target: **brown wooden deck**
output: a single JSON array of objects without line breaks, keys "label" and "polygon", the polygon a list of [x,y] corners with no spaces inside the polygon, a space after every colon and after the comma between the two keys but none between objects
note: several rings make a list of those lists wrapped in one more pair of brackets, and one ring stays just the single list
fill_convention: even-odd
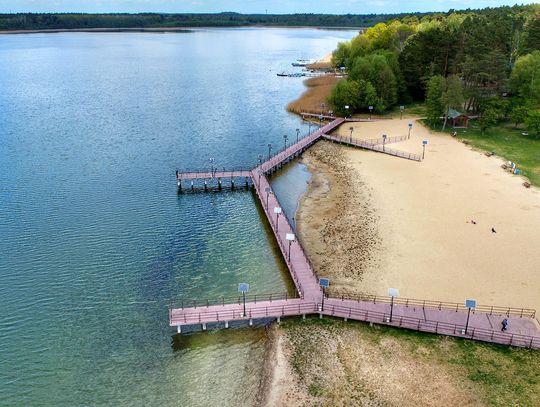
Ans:
[{"label": "brown wooden deck", "polygon": [[[418,300],[396,299],[391,313],[390,297],[334,298],[323,298],[323,294],[310,261],[297,238],[289,244],[286,234],[295,234],[284,213],[276,214],[273,208],[281,208],[278,198],[273,192],[266,175],[279,166],[295,157],[321,138],[413,160],[420,161],[420,156],[393,150],[379,144],[355,140],[327,134],[347,120],[330,117],[333,121],[284,149],[250,171],[229,171],[187,172],[177,174],[177,181],[200,179],[243,177],[251,178],[258,199],[270,224],[296,288],[299,298],[262,301],[249,301],[244,304],[236,302],[232,304],[219,304],[194,307],[170,307],[169,312],[169,324],[181,332],[183,326],[200,324],[205,330],[208,324],[223,324],[227,328],[230,321],[251,321],[258,319],[315,314],[332,316],[440,334],[523,347],[540,348],[540,329],[534,310],[499,307],[478,307],[471,314],[467,332],[465,328],[468,310],[459,304]],[[509,323],[507,331],[501,332],[501,320],[507,318]]]}]

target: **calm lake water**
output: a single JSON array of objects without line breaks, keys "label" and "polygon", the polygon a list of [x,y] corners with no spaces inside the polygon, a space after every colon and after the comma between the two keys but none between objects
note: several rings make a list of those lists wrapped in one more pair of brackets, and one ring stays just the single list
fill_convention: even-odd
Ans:
[{"label": "calm lake water", "polygon": [[[264,328],[238,329],[177,337],[168,325],[168,304],[183,299],[236,295],[238,282],[249,282],[253,293],[285,291],[292,286],[251,191],[176,195],[174,176],[175,168],[209,168],[209,157],[215,157],[217,167],[253,166],[259,153],[267,153],[267,142],[282,147],[284,133],[292,140],[297,127],[307,131],[298,118],[285,112],[284,106],[303,91],[302,79],[276,77],[277,71],[291,70],[290,63],[298,58],[316,58],[332,50],[340,40],[352,38],[355,32],[302,29],[213,29],[184,34],[123,33],[73,33],[0,36],[0,405],[13,406],[151,405],[226,406],[253,404],[259,383],[266,337]],[[302,166],[292,166],[284,177],[273,181],[290,218],[309,175]]]}]

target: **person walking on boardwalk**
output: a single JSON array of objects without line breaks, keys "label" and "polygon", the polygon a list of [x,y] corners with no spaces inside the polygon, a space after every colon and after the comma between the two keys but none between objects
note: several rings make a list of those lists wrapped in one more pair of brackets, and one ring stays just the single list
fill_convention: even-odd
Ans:
[{"label": "person walking on boardwalk", "polygon": [[508,326],[508,321],[506,317],[501,323],[502,327],[501,331],[506,331]]}]

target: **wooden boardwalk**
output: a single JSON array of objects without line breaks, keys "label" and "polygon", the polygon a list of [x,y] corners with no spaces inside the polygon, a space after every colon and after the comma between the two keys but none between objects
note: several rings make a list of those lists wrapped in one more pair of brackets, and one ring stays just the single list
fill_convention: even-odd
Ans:
[{"label": "wooden boardwalk", "polygon": [[[332,121],[311,134],[282,150],[252,170],[193,172],[177,173],[177,181],[201,179],[247,177],[251,179],[260,204],[271,227],[295,286],[298,298],[226,304],[217,302],[213,305],[186,307],[170,307],[169,312],[169,324],[181,332],[183,326],[198,325],[207,330],[207,324],[228,328],[231,321],[247,321],[251,325],[255,319],[277,318],[313,314],[332,316],[452,336],[523,347],[540,348],[540,327],[534,310],[491,307],[480,307],[471,313],[468,327],[465,331],[468,309],[456,304],[418,300],[396,300],[392,308],[389,297],[337,298],[324,298],[312,265],[298,239],[287,240],[287,235],[294,235],[294,230],[282,210],[278,198],[273,192],[266,175],[300,154],[321,138],[413,160],[420,161],[419,155],[400,152],[375,143],[365,142],[327,134],[347,120],[332,117]],[[501,332],[501,322],[504,317],[509,321],[507,332]]]}]

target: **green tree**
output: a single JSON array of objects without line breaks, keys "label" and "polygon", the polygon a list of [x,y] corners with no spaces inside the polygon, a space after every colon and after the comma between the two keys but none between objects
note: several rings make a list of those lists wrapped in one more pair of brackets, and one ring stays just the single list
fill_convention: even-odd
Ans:
[{"label": "green tree", "polygon": [[449,112],[450,109],[454,109],[458,110],[462,108],[463,100],[463,91],[462,84],[460,79],[456,74],[447,78],[446,79],[446,88],[442,96],[442,100],[445,108],[445,118],[443,124],[443,132],[446,126]]},{"label": "green tree", "polygon": [[540,51],[535,51],[532,53],[521,57],[517,60],[510,77],[510,86],[512,92],[528,100],[533,101],[540,102]]},{"label": "green tree", "polygon": [[442,97],[445,90],[445,78],[440,75],[436,75],[431,78],[428,82],[427,87],[426,97],[427,117],[431,124],[434,125],[444,113],[444,105]]},{"label": "green tree", "polygon": [[489,128],[494,126],[497,122],[497,119],[498,115],[496,110],[492,108],[487,108],[482,114],[478,121],[479,126],[483,134],[488,128]]},{"label": "green tree", "polygon": [[[359,102],[360,88],[358,82],[349,80],[342,80],[336,84],[327,101],[332,105],[334,111],[339,115],[345,115],[353,112],[357,110],[359,106]],[[349,106],[349,109],[346,109],[345,106]]]},{"label": "green tree", "polygon": [[339,67],[343,66],[347,66],[349,58],[351,52],[351,48],[350,43],[346,42],[340,42],[337,47],[332,54],[332,65]]},{"label": "green tree", "polygon": [[530,112],[525,120],[525,127],[526,127],[528,131],[537,136],[540,136],[540,111],[536,110]]},{"label": "green tree", "polygon": [[529,109],[527,106],[521,105],[519,105],[514,107],[511,111],[510,116],[512,121],[517,129],[518,125],[524,123],[528,115]]}]

